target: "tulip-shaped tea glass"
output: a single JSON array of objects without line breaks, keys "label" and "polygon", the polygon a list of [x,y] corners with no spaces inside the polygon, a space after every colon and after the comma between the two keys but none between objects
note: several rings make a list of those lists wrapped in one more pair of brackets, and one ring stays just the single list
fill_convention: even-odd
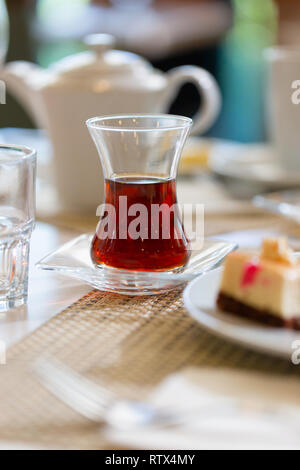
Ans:
[{"label": "tulip-shaped tea glass", "polygon": [[192,122],[190,118],[168,115],[121,115],[108,117],[98,117],[87,120],[87,125],[98,150],[102,165],[105,182],[105,203],[98,207],[99,223],[91,246],[91,257],[96,266],[108,266],[121,269],[140,271],[178,271],[189,261],[189,243],[183,227],[176,199],[176,178],[179,159]]}]

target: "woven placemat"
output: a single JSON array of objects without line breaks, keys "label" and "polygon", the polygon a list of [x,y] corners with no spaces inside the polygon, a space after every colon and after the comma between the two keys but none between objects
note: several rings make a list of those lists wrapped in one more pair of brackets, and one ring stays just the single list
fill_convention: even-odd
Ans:
[{"label": "woven placemat", "polygon": [[[130,297],[93,291],[66,309],[8,351],[6,366],[0,366],[0,440],[21,441],[50,448],[83,449],[115,447],[104,440],[104,434],[98,426],[79,416],[52,396],[39,385],[31,371],[35,360],[47,353],[96,381],[100,381],[125,396],[142,399],[157,384],[169,374],[188,366],[202,366],[240,368],[268,373],[293,374],[300,377],[300,369],[289,362],[251,351],[215,337],[201,328],[187,313],[183,305],[181,289],[159,295],[147,297]],[[288,224],[277,219],[240,218],[238,225],[236,216],[231,219],[218,218],[208,220],[206,226],[210,233],[233,229],[266,226],[276,228],[287,228]],[[299,227],[288,226],[295,233]]]},{"label": "woven placemat", "polygon": [[202,366],[239,368],[274,373],[300,375],[300,369],[286,361],[259,354],[217,338],[205,331],[189,317],[182,303],[181,291],[176,290],[159,296],[132,298],[93,291],[65,310],[28,337],[8,351],[7,366],[1,366],[0,405],[0,439],[17,440],[49,447],[86,449],[93,448],[106,448],[114,445],[105,441],[97,426],[80,417],[60,403],[38,384],[30,370],[35,360],[46,353],[60,360],[94,380],[99,381],[128,397],[137,398],[144,398],[148,391],[167,375],[187,366]]}]

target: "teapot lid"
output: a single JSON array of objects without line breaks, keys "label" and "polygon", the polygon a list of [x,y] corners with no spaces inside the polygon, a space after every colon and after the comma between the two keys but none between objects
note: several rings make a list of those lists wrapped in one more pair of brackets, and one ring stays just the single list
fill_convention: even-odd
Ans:
[{"label": "teapot lid", "polygon": [[112,35],[106,34],[92,34],[84,38],[84,42],[90,50],[66,57],[51,66],[51,69],[64,78],[77,79],[83,80],[86,79],[90,81],[108,76],[117,74],[120,79],[122,75],[134,74],[151,70],[151,66],[148,62],[137,55],[129,52],[117,50],[113,50],[115,43],[115,39]]}]

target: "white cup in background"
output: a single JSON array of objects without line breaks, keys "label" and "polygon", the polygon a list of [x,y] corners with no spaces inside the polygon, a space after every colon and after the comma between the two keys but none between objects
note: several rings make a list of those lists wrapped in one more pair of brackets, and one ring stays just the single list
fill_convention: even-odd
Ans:
[{"label": "white cup in background", "polygon": [[277,161],[283,170],[290,172],[300,171],[300,92],[297,93],[297,79],[300,86],[300,44],[298,47],[294,46],[276,46],[265,50],[264,53],[268,66],[268,79],[266,84],[267,104],[267,125],[271,142],[273,144]]}]

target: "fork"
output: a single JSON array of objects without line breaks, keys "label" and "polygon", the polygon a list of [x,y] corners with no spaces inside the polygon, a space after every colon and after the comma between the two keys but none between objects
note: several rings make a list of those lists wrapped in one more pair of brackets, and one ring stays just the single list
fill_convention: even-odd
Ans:
[{"label": "fork", "polygon": [[46,389],[76,412],[92,421],[99,423],[104,423],[116,429],[124,430],[146,426],[152,426],[161,428],[186,425],[197,426],[197,419],[203,419],[219,416],[224,414],[229,416],[235,413],[243,414],[254,413],[262,415],[270,419],[278,419],[284,425],[300,433],[299,420],[299,408],[294,406],[279,406],[263,401],[254,401],[250,399],[227,398],[213,398],[199,407],[194,408],[176,410],[173,408],[159,407],[140,401],[120,399],[118,395],[99,384],[96,384],[65,365],[51,358],[51,360],[42,358],[35,362],[33,369],[39,381]]},{"label": "fork", "polygon": [[196,410],[192,408],[178,411],[173,408],[169,409],[166,407],[160,408],[146,402],[123,399],[120,399],[118,395],[99,384],[94,383],[80,374],[54,359],[47,359],[43,358],[36,361],[33,367],[35,373],[38,380],[46,389],[76,412],[92,421],[99,423],[104,423],[118,429],[128,429],[143,426],[166,427],[183,425],[187,422],[192,423],[195,417],[195,414],[200,412],[202,417],[209,416],[225,410],[229,410],[231,406],[235,405],[235,401],[227,398],[215,400],[202,406]]}]

